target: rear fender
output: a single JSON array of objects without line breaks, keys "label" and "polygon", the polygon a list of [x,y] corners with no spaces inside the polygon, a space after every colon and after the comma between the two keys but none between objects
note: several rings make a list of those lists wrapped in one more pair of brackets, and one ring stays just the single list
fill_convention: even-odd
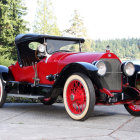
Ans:
[{"label": "rear fender", "polygon": [[4,81],[10,81],[14,80],[13,76],[11,72],[8,67],[0,65],[0,74],[2,77]]}]

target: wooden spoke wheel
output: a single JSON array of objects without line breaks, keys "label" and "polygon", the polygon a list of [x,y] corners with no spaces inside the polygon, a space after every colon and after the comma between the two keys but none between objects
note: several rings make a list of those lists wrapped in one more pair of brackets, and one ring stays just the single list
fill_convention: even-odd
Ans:
[{"label": "wooden spoke wheel", "polygon": [[72,75],[66,80],[66,82],[64,86],[63,96],[64,100],[64,104],[67,112],[72,119],[77,120],[84,120],[88,118],[93,111],[95,103],[95,94],[93,85],[91,81],[85,74],[80,73],[76,73]]}]

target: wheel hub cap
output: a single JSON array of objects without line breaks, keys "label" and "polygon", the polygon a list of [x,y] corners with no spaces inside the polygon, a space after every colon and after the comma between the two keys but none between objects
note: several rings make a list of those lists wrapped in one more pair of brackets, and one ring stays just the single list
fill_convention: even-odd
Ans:
[{"label": "wheel hub cap", "polygon": [[70,97],[71,99],[72,102],[74,99],[74,95],[72,93]]},{"label": "wheel hub cap", "polygon": [[85,90],[83,85],[80,81],[76,80],[74,80],[70,82],[67,89],[67,101],[69,108],[70,109],[72,113],[77,114],[81,114],[84,110],[86,106],[86,95]]},{"label": "wheel hub cap", "polygon": [[129,106],[128,106],[131,110],[136,111],[134,112],[140,111],[140,105],[129,104]]}]

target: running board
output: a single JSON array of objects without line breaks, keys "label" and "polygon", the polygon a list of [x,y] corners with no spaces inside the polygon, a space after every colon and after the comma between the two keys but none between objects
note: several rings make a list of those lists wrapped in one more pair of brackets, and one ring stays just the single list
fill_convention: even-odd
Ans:
[{"label": "running board", "polygon": [[30,97],[34,96],[32,97],[42,97],[49,98],[51,96],[52,90],[53,89],[52,85],[49,85],[39,84],[35,86],[33,86],[35,85],[31,83],[19,82],[13,81],[9,81],[6,83],[6,87],[5,87],[7,94],[12,94],[12,96],[14,95],[19,97],[22,96],[26,97],[26,95],[28,99],[28,95]]},{"label": "running board", "polygon": [[8,93],[7,96],[12,97],[21,97],[26,98],[39,99],[46,98],[43,96],[39,96],[29,95],[17,94],[12,94]]}]

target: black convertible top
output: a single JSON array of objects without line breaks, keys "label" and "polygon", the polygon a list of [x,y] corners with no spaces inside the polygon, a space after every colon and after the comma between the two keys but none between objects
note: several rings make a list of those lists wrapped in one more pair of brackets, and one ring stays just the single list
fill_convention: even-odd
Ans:
[{"label": "black convertible top", "polygon": [[45,41],[43,40],[44,38],[48,39],[63,40],[73,41],[77,41],[83,43],[85,40],[82,38],[67,37],[57,36],[46,35],[40,34],[20,34],[16,36],[15,40],[15,44],[19,44],[25,42],[33,41],[37,41],[42,42],[42,40]]},{"label": "black convertible top", "polygon": [[[16,36],[15,41],[16,46],[18,54],[18,61],[21,66],[28,66],[33,64],[31,63],[34,63],[38,61],[35,56],[35,50],[30,49],[29,47],[29,43],[32,42],[38,42],[42,44],[43,42],[44,44],[44,38],[45,40],[49,39],[54,40],[71,41],[75,41],[77,43],[84,43],[85,40],[82,38],[67,37],[55,36],[46,35],[34,34],[20,34]],[[58,45],[59,47],[59,44]]]}]

